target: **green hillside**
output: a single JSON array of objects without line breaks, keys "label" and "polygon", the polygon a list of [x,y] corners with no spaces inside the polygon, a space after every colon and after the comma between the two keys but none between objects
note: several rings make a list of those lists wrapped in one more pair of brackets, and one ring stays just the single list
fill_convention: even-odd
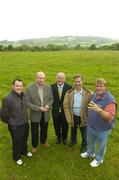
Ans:
[{"label": "green hillside", "polygon": [[118,40],[114,39],[107,38],[103,37],[87,36],[63,36],[61,37],[57,36],[53,36],[55,37],[42,38],[38,38],[28,39],[16,41],[10,41],[4,40],[6,41],[1,41],[0,44],[6,45],[11,44],[15,46],[26,45],[30,45],[45,46],[49,44],[53,44],[62,45],[64,44],[70,46],[76,46],[78,44],[86,46],[93,44],[96,44],[98,46],[110,44],[118,42]]}]

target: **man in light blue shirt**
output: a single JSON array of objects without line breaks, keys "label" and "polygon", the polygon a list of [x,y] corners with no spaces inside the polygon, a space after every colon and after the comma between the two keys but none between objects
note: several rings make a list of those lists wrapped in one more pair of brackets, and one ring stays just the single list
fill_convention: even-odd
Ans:
[{"label": "man in light blue shirt", "polygon": [[80,114],[81,108],[78,107],[81,107],[82,95],[82,87],[80,91],[77,91],[75,88],[74,93],[74,97],[73,110],[73,114],[79,116],[80,116]]},{"label": "man in light blue shirt", "polygon": [[65,96],[64,103],[64,109],[67,122],[69,126],[70,128],[71,126],[71,141],[69,145],[70,146],[71,146],[77,143],[77,131],[78,127],[79,127],[81,134],[82,140],[80,152],[85,152],[87,145],[87,121],[88,109],[87,107],[90,101],[91,95],[91,91],[83,87],[83,77],[79,74],[78,74],[73,78],[74,80],[74,87],[70,90],[68,90]]}]

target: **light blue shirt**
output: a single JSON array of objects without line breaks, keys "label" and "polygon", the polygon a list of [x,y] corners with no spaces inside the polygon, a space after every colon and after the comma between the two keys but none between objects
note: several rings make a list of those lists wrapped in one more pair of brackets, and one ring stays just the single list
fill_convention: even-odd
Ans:
[{"label": "light blue shirt", "polygon": [[76,91],[75,89],[74,93],[74,97],[73,110],[73,114],[79,116],[80,116],[81,107],[82,95],[82,88],[80,91]]}]

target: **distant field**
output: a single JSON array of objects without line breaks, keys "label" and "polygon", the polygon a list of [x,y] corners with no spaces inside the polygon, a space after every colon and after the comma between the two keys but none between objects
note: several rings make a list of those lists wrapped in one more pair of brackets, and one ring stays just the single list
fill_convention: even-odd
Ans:
[{"label": "distant field", "polygon": [[[34,180],[41,179],[45,180],[49,179],[68,180],[104,180],[110,179],[117,180],[119,179],[119,171],[118,173],[119,165],[119,127],[118,129],[119,121],[119,113],[117,121],[115,128],[112,133],[110,138],[106,155],[104,163],[99,167],[93,170],[89,165],[90,159],[84,160],[80,157],[79,153],[80,143],[80,134],[78,134],[78,144],[71,148],[67,146],[55,144],[55,136],[52,122],[52,118],[49,126],[49,132],[48,141],[51,145],[50,149],[45,149],[39,146],[39,152],[34,156],[30,159],[23,158],[25,164],[21,167],[16,166],[14,162],[11,158],[11,141],[10,136],[7,129],[7,126],[0,122],[0,168],[1,180]],[[62,52],[0,52],[0,100],[8,93],[11,88],[11,83],[15,77],[23,78],[25,89],[27,85],[34,82],[36,72],[41,70],[45,72],[47,76],[47,82],[51,84],[54,83],[56,74],[61,71],[65,72],[67,76],[67,82],[72,83],[72,78],[75,74],[80,73],[84,76],[85,82],[85,86],[93,90],[93,92],[95,87],[94,83],[97,78],[102,77],[106,79],[108,84],[108,88],[115,97],[119,105],[119,52],[109,51],[66,51]],[[29,149],[31,149],[30,136],[29,138]],[[69,135],[70,138],[70,132]]]}]

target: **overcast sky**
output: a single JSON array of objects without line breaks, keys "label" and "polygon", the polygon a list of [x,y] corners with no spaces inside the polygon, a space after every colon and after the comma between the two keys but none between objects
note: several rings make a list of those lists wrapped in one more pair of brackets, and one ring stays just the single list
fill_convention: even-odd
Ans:
[{"label": "overcast sky", "polygon": [[31,38],[36,38],[54,36],[62,36],[66,35],[79,36],[98,36],[119,39],[119,0],[0,0],[0,40],[17,40]]}]

